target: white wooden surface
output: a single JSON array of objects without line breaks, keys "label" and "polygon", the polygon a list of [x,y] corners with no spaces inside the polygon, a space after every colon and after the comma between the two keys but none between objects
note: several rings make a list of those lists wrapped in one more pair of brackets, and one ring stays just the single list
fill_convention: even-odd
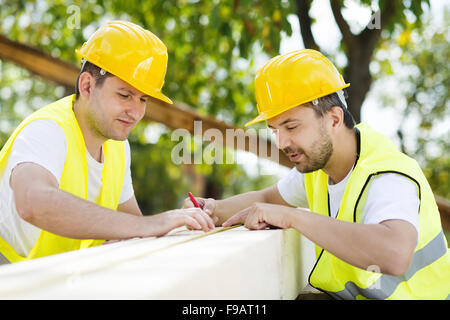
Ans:
[{"label": "white wooden surface", "polygon": [[9,265],[0,266],[0,299],[194,299],[295,299],[300,291],[306,286],[309,272],[314,262],[313,245],[293,229],[279,230],[249,231],[244,226],[203,236],[201,231],[189,231],[184,228],[180,228],[161,238],[134,239]]}]

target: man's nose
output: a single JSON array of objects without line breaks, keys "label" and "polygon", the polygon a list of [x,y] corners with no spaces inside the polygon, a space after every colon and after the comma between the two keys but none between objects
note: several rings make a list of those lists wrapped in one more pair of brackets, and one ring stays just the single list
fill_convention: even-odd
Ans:
[{"label": "man's nose", "polygon": [[128,109],[127,112],[128,115],[133,118],[133,120],[137,121],[141,120],[145,113],[146,107],[146,102],[142,102],[138,97],[137,99],[133,99],[133,100]]},{"label": "man's nose", "polygon": [[285,134],[282,133],[281,130],[277,130],[276,138],[277,147],[282,150],[283,150],[291,145],[291,140],[289,135]]}]

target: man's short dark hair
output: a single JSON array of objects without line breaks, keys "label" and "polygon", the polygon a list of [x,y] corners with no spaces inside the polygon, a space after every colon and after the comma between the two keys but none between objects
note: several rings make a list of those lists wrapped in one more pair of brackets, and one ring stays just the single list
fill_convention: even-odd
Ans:
[{"label": "man's short dark hair", "polygon": [[[356,123],[352,115],[344,104],[341,100],[336,92],[317,99],[318,104],[314,104],[308,101],[307,106],[312,108],[316,113],[317,115],[321,117],[333,107],[335,106],[339,107],[343,110],[344,118],[344,123],[347,128],[353,129]],[[345,90],[344,91],[344,97],[347,97]]]},{"label": "man's short dark hair", "polygon": [[93,64],[88,61],[85,61],[79,74],[76,81],[75,90],[76,98],[77,100],[80,94],[78,83],[80,77],[83,72],[88,72],[95,78],[96,82],[96,86],[102,86],[104,82],[107,77],[113,76],[111,73],[107,72],[103,74],[101,72],[101,68]]}]

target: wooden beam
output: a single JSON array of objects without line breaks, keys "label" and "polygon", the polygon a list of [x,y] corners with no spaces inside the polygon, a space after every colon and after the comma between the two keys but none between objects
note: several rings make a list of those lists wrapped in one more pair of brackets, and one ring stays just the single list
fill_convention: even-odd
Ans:
[{"label": "wooden beam", "polygon": [[[313,265],[314,249],[304,252],[302,248],[300,233],[293,229],[263,230],[254,232],[242,226],[230,229],[218,227],[213,231],[206,233],[181,227],[173,230],[163,237],[153,237],[126,240],[116,243],[57,254],[16,264],[2,265],[0,269],[0,300],[25,299],[137,299],[240,300],[295,299],[308,280],[309,269],[301,268],[305,261]],[[246,308],[245,315],[259,313],[254,309]],[[180,318],[181,308],[174,313],[174,318]],[[270,306],[267,311],[274,314]],[[229,277],[219,275],[233,274]]]},{"label": "wooden beam", "polygon": [[[256,148],[250,145],[248,137],[242,148],[237,144],[226,144],[225,134],[227,130],[235,130],[237,136],[242,137],[243,133],[239,128],[217,120],[209,116],[196,113],[193,109],[187,106],[176,102],[172,105],[166,103],[157,99],[151,99],[148,104],[145,116],[145,120],[150,121],[156,121],[162,123],[172,129],[185,129],[194,135],[194,121],[201,121],[203,131],[213,128],[220,130],[224,138],[224,146],[241,149],[261,156],[259,147],[264,144],[267,151],[267,160],[277,159],[281,165],[292,167],[291,163],[284,153],[280,151],[268,140],[260,140]],[[13,41],[0,34],[0,59],[10,61],[51,82],[73,89],[80,69],[70,63],[65,62],[46,53],[41,50]],[[271,149],[278,151],[278,157],[272,157]],[[246,136],[253,136],[249,132]]]},{"label": "wooden beam", "polygon": [[[173,129],[185,129],[194,135],[194,121],[201,121],[201,134],[210,129],[215,129],[219,130],[222,141],[222,146],[229,148],[238,149],[249,152],[255,153],[258,157],[276,161],[281,165],[289,167],[293,167],[287,156],[282,152],[270,141],[258,136],[251,130],[245,130],[228,124],[206,115],[200,115],[188,106],[176,102],[172,105],[153,98],[148,103],[146,113],[146,119],[152,121],[163,123]],[[272,151],[276,152],[278,154],[272,154]]]},{"label": "wooden beam", "polygon": [[45,79],[68,88],[73,88],[80,69],[72,64],[53,57],[47,53],[35,48],[13,41],[2,35],[0,35],[0,59],[10,61]]}]

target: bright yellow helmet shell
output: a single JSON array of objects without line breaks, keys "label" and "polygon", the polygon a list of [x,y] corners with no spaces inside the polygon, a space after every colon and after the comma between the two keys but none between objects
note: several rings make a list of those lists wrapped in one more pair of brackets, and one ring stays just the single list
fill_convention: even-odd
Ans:
[{"label": "bright yellow helmet shell", "polygon": [[259,116],[246,124],[246,126],[272,118],[292,108],[332,93],[347,87],[350,85],[345,83],[342,76],[331,62],[323,55],[317,51],[309,49],[304,49],[274,57],[258,70],[255,80],[255,91]]},{"label": "bright yellow helmet shell", "polygon": [[167,49],[163,42],[155,35],[151,32],[135,24],[124,21],[112,21],[98,29],[83,45],[80,50],[75,51],[81,57],[121,79],[134,87],[144,93],[168,103],[172,104],[172,101],[161,92],[164,82],[168,60]]}]

